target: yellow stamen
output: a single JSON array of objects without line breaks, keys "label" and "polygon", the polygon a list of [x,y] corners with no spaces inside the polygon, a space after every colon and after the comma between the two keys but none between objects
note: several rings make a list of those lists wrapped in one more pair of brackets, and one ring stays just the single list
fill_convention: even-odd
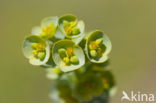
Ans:
[{"label": "yellow stamen", "polygon": [[64,21],[64,23],[65,27],[64,25],[65,33],[66,31],[67,35],[71,35],[72,33],[73,28],[76,26],[76,22],[70,22],[70,23],[66,21]]},{"label": "yellow stamen", "polygon": [[34,50],[32,52],[34,57],[42,59],[45,57],[45,44],[38,43],[34,43],[33,45],[32,43],[32,47]]},{"label": "yellow stamen", "polygon": [[71,57],[72,56],[74,55],[74,52],[72,47],[70,47],[66,49],[66,52],[67,56]]},{"label": "yellow stamen", "polygon": [[92,41],[89,46],[90,49],[93,50],[97,49],[99,46],[95,41]]},{"label": "yellow stamen", "polygon": [[53,24],[51,24],[48,26],[43,28],[42,30],[45,35],[49,35],[55,33],[55,28]]},{"label": "yellow stamen", "polygon": [[70,62],[74,64],[78,64],[79,62],[78,58],[76,56],[72,56],[70,59]]},{"label": "yellow stamen", "polygon": [[36,50],[39,52],[46,50],[45,49],[45,45],[43,44],[38,43],[36,46]]},{"label": "yellow stamen", "polygon": [[68,26],[65,27],[65,31],[69,36],[72,32],[72,27]]}]

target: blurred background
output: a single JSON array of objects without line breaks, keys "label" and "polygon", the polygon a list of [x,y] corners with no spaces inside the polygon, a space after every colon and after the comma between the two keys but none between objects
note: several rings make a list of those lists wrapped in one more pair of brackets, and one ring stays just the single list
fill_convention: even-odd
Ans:
[{"label": "blurred background", "polygon": [[50,16],[60,16],[66,14],[72,14],[76,15],[79,19],[83,19],[86,24],[86,30],[90,31],[91,30],[99,29],[104,31],[108,35],[111,40],[113,45],[113,49],[111,53],[111,64],[109,67],[114,75],[117,83],[117,92],[115,96],[111,98],[111,103],[121,103],[122,90],[129,91],[139,91],[143,93],[152,93],[156,95],[156,80],[155,82],[156,74],[156,23],[156,0],[0,0],[0,103],[52,103],[49,97],[50,89],[52,82],[45,77],[46,72],[42,68],[33,66],[29,64],[27,59],[23,55],[21,50],[21,46],[25,36],[29,34],[33,26],[39,25],[41,20],[45,17]]}]

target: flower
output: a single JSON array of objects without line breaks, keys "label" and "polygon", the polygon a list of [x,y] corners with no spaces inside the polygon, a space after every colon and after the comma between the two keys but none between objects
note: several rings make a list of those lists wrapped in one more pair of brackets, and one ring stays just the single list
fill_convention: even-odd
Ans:
[{"label": "flower", "polygon": [[55,33],[56,34],[58,27],[58,17],[56,16],[51,16],[53,17],[48,17],[42,20],[41,25],[42,26],[37,26],[33,28],[31,33],[34,35],[37,35],[44,39],[49,39],[53,37],[54,37]]},{"label": "flower", "polygon": [[78,21],[76,17],[73,15],[65,15],[59,18],[59,27],[61,31],[65,36],[67,39],[70,39],[77,44],[82,40],[85,35],[84,34],[84,30],[85,26],[83,21],[82,20]]},{"label": "flower", "polygon": [[53,52],[53,59],[55,63],[62,71],[66,72],[74,70],[79,68],[84,65],[85,61],[85,57],[83,52],[81,48],[72,41],[70,40],[61,40],[55,43],[54,44],[52,54]]},{"label": "flower", "polygon": [[86,46],[85,48],[88,59],[92,62],[97,63],[101,63],[105,62],[108,58],[108,54],[110,53],[112,45],[111,47],[111,43],[108,37],[104,34],[103,33],[102,31],[98,30],[95,31],[90,34],[89,35],[86,42]]},{"label": "flower", "polygon": [[48,60],[50,56],[50,50],[49,43],[44,41],[44,40],[39,37],[34,35],[29,35],[31,36],[27,36],[24,42],[23,47],[23,52],[26,58],[28,58],[30,63],[33,65],[44,65]]}]

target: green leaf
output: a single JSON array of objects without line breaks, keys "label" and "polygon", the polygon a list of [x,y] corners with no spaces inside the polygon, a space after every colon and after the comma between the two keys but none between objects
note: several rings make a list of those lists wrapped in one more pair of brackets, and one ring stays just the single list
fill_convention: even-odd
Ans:
[{"label": "green leaf", "polygon": [[[28,35],[30,36],[27,36],[24,42],[23,47],[23,52],[26,58],[28,58],[30,63],[33,65],[41,65],[46,64],[46,63],[48,60],[50,56],[50,49],[49,44],[50,43],[46,42],[38,36],[32,35]],[[32,46],[33,44],[37,44],[37,43],[45,45],[45,56],[40,58],[38,58],[34,57],[33,50],[34,50]],[[40,52],[39,55],[39,57],[44,55],[40,54],[43,52]]]},{"label": "green leaf", "polygon": [[[53,56],[53,59],[55,63],[62,71],[66,72],[74,70],[79,68],[84,65],[85,61],[85,57],[82,49],[72,41],[70,40],[61,40],[55,43],[54,44],[52,52]],[[70,61],[71,60],[67,61],[66,57],[64,58],[63,59],[59,53],[59,50],[65,49],[67,50],[68,48],[72,48],[74,53],[75,54],[72,56],[76,56],[76,57],[79,62],[75,64],[75,63],[70,62]],[[68,55],[68,59],[70,59],[72,54],[70,52],[66,54]]]},{"label": "green leaf", "polygon": [[[93,32],[87,37],[87,38],[85,50],[88,58],[91,62],[97,63],[101,63],[105,62],[108,58],[108,56],[110,52],[112,47],[111,42],[107,36],[102,31],[98,30],[97,30]],[[96,49],[97,55],[95,52]]]}]

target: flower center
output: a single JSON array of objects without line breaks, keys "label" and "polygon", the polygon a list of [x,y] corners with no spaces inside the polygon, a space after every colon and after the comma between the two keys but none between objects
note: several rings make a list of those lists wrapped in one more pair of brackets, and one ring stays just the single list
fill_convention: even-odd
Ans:
[{"label": "flower center", "polygon": [[42,31],[43,32],[42,35],[44,37],[49,36],[53,36],[55,33],[55,28],[53,24],[50,24],[50,25],[43,28]]},{"label": "flower center", "polygon": [[93,50],[99,48],[99,44],[96,43],[96,41],[92,41],[89,46],[90,49]]},{"label": "flower center", "polygon": [[90,53],[91,57],[96,58],[96,57],[100,57],[102,54],[102,50],[101,45],[103,41],[103,39],[101,38],[94,41],[91,41],[89,45]]},{"label": "flower center", "polygon": [[64,29],[67,35],[72,36],[72,35],[76,35],[80,34],[80,31],[78,27],[76,27],[76,22],[69,22],[65,20],[64,22],[63,20]]},{"label": "flower center", "polygon": [[33,50],[32,53],[33,51],[33,56],[38,59],[43,60],[45,56],[45,44],[37,43],[33,43],[32,46]]},{"label": "flower center", "polygon": [[66,65],[74,64],[78,64],[79,62],[78,58],[74,55],[74,51],[72,47],[70,47],[65,49],[63,48],[59,49],[58,51],[60,56]]}]

